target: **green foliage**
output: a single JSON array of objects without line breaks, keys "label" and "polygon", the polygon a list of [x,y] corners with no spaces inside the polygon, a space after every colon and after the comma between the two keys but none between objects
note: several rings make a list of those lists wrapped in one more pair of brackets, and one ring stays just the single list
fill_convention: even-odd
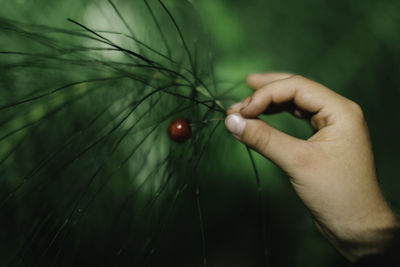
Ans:
[{"label": "green foliage", "polygon": [[[158,0],[138,1],[3,1],[0,10],[0,177],[0,266],[66,266],[85,265],[112,266],[204,266],[206,258],[208,266],[261,266],[264,261],[263,227],[266,229],[266,245],[270,266],[345,266],[345,261],[315,230],[308,213],[295,195],[285,175],[267,160],[254,153],[254,162],[260,178],[263,194],[260,202],[257,182],[247,150],[226,132],[221,121],[226,107],[251,93],[244,83],[245,76],[252,71],[284,70],[309,76],[363,105],[370,128],[377,158],[377,168],[389,200],[397,208],[400,203],[397,190],[396,167],[398,149],[396,116],[399,91],[399,3],[395,1],[293,1],[246,1],[238,0],[164,1],[168,12]],[[284,113],[263,118],[278,128],[305,139],[313,133],[309,125]],[[193,124],[194,137],[183,145],[169,141],[166,130],[170,121],[179,116],[187,117]]]}]

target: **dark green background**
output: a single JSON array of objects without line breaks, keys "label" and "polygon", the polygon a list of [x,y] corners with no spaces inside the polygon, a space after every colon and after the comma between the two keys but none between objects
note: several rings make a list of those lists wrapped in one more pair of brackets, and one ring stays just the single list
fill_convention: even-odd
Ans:
[{"label": "dark green background", "polygon": [[[263,192],[263,203],[259,198],[256,180],[246,148],[235,140],[221,125],[213,136],[196,171],[192,171],[185,156],[173,158],[170,163],[179,171],[177,176],[185,179],[190,188],[183,192],[164,226],[158,226],[158,214],[164,215],[161,203],[156,216],[137,216],[119,224],[113,229],[105,226],[127,191],[124,183],[112,183],[106,194],[101,195],[85,221],[69,232],[71,243],[54,243],[55,250],[43,255],[43,248],[48,247],[49,240],[45,238],[38,244],[29,244],[33,249],[26,249],[25,233],[33,219],[45,220],[47,209],[41,214],[34,213],[42,203],[53,203],[55,212],[63,215],[62,195],[71,195],[61,182],[45,195],[35,196],[31,203],[12,202],[1,207],[0,252],[0,264],[7,265],[18,247],[24,247],[25,259],[13,263],[18,266],[131,266],[133,261],[129,254],[140,255],[140,250],[148,244],[143,243],[140,229],[164,228],[156,242],[151,244],[154,249],[145,261],[148,266],[202,266],[203,244],[209,266],[263,266],[263,246],[261,217],[265,215],[265,223],[269,266],[345,266],[349,263],[315,230],[309,213],[295,194],[286,176],[272,163],[254,153],[256,165],[260,175]],[[224,105],[231,104],[251,94],[244,82],[246,75],[252,72],[285,71],[302,74],[357,102],[362,106],[370,129],[380,182],[388,200],[397,212],[400,207],[398,168],[400,142],[398,140],[398,101],[400,93],[400,16],[400,2],[387,0],[375,1],[267,0],[192,0],[194,7],[170,3],[170,9],[177,18],[189,43],[194,39],[200,40],[197,49],[208,53],[210,43],[215,62],[200,57],[198,63],[205,69],[215,68],[217,78],[221,83],[217,90],[224,91],[237,82],[242,82],[238,88],[228,92]],[[80,20],[97,2],[62,1],[54,2],[0,1],[1,15],[21,21],[40,23],[72,29],[73,25],[64,20],[69,17]],[[299,137],[306,138],[313,133],[307,122],[297,120],[286,113],[262,118],[278,128]],[[44,144],[59,141],[46,138],[46,135],[38,135],[29,140],[31,154],[14,160],[34,165],[35,151]],[[0,38],[0,47],[5,50],[29,47],[29,44],[16,44],[4,33]],[[199,196],[204,224],[205,242],[201,241],[201,231],[196,204],[196,186],[190,186],[199,183]],[[122,252],[122,259],[114,257],[125,236],[129,236],[130,248]],[[50,84],[60,77],[67,78],[82,75],[67,71],[57,76],[43,76]],[[95,107],[88,105],[81,111],[71,108],[70,112],[78,118]],[[7,82],[16,78],[2,78],[1,95],[5,99]],[[1,171],[10,182],[14,179],[10,167]],[[79,164],[88,167],[95,158],[83,157]],[[54,219],[47,222],[51,231],[63,221]],[[78,178],[88,174],[77,171],[66,174]],[[147,21],[138,29],[146,37]],[[53,136],[60,134],[49,130],[46,134]],[[203,24],[204,33],[197,29],[199,24]],[[56,255],[62,246],[64,256]],[[181,150],[179,145],[172,144],[173,149]],[[177,45],[173,48],[181,52],[182,46]],[[48,236],[44,229],[38,235]],[[126,1],[116,1],[119,7]],[[153,48],[163,47],[155,42]],[[75,190],[84,185],[76,183]],[[129,16],[129,10],[124,10],[124,15]],[[156,114],[150,120],[158,119]]]},{"label": "dark green background", "polygon": [[[375,153],[379,178],[386,196],[394,209],[398,212],[400,201],[397,169],[399,158],[398,153],[399,147],[398,101],[400,90],[400,49],[399,20],[400,3],[395,1],[307,1],[200,1],[208,27],[218,47],[222,61],[218,66],[222,75],[230,78],[243,77],[248,73],[280,70],[301,74],[322,83],[337,92],[359,103],[363,108],[370,130]],[[257,164],[262,171],[262,180],[268,208],[267,213],[267,222],[269,230],[273,233],[269,241],[273,266],[343,266],[345,262],[314,229],[311,220],[306,211],[296,198],[284,175],[266,160],[260,159]],[[305,138],[310,132],[307,126],[284,114],[266,120],[289,133]],[[231,159],[224,157],[223,162],[233,163],[228,169],[236,166],[237,154]],[[239,177],[239,183],[247,183],[250,172]],[[238,154],[245,154],[244,148],[238,148]],[[233,180],[236,174],[239,170],[234,170],[231,175]],[[236,224],[244,223],[231,219]],[[238,258],[242,253],[234,253]],[[232,181],[232,186],[238,185]],[[246,266],[242,263],[236,266]]]}]

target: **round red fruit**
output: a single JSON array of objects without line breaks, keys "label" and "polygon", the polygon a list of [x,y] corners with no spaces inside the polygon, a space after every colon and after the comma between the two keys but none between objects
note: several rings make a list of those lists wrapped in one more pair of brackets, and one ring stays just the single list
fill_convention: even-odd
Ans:
[{"label": "round red fruit", "polygon": [[189,139],[192,135],[191,128],[188,121],[184,118],[179,118],[173,121],[172,121],[168,129],[168,132],[170,139],[176,142],[184,142]]}]

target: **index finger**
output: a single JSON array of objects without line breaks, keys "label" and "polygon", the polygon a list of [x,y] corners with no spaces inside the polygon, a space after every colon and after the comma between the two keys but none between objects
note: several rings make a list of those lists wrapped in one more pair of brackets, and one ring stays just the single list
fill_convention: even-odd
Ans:
[{"label": "index finger", "polygon": [[295,75],[288,78],[275,81],[270,83],[259,89],[253,94],[249,103],[245,108],[241,109],[240,113],[245,117],[256,117],[267,110],[272,104],[280,105],[286,103],[291,102],[299,109],[314,114],[323,112],[322,116],[318,119],[325,120],[331,119],[330,113],[331,114],[338,110],[342,102],[347,99],[337,94],[331,90],[320,84],[298,75]]}]

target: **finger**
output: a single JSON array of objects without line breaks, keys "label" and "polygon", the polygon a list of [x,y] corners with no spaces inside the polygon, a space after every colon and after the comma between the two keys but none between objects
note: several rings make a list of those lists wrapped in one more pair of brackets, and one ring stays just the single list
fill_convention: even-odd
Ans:
[{"label": "finger", "polygon": [[[247,82],[249,86],[256,90],[261,87],[269,83],[279,80],[287,78],[293,76],[293,74],[285,73],[279,73],[275,72],[275,73],[270,72],[272,73],[260,74],[252,74],[247,77]],[[238,103],[234,104],[230,107],[228,108],[227,113],[228,114],[236,113],[238,112],[245,107],[246,107],[250,100],[250,98],[247,98],[242,101]],[[272,113],[276,113],[275,110],[274,112],[270,112]]]},{"label": "finger", "polygon": [[298,110],[316,115],[318,112],[319,114],[316,124],[323,123],[319,126],[322,127],[327,124],[332,117],[331,114],[337,110],[340,110],[340,103],[346,99],[320,84],[297,75],[286,79],[280,80],[270,83],[256,91],[251,97],[250,101],[246,107],[240,110],[241,115],[247,118],[256,117],[267,110],[272,105],[281,105],[292,101]]},{"label": "finger", "polygon": [[264,111],[264,114],[270,115],[271,114],[275,114],[283,112],[288,112],[295,116],[295,117],[305,119],[309,119],[313,114],[310,113],[300,109],[292,102],[284,102],[286,103],[276,104],[272,103],[268,106],[267,110]]},{"label": "finger", "polygon": [[[264,114],[270,114],[268,115],[284,112],[288,112],[295,116],[295,117],[305,119],[309,119],[314,115],[310,113],[300,109],[292,102],[285,102],[287,103],[277,104],[271,103],[268,107],[263,113]],[[240,113],[242,109],[243,109],[248,105],[251,100],[251,97],[249,97],[240,102],[235,104],[229,107],[226,112],[228,116],[229,115],[235,113]]]},{"label": "finger", "polygon": [[264,86],[269,83],[279,80],[285,79],[290,77],[294,74],[286,73],[270,72],[272,73],[258,74],[252,74],[247,77],[247,82],[249,86],[255,90],[256,90]]},{"label": "finger", "polygon": [[227,129],[238,139],[245,144],[254,149],[275,163],[287,172],[290,172],[291,166],[296,166],[296,162],[305,157],[310,146],[306,141],[288,135],[272,127],[263,121],[256,119],[247,119],[242,117],[239,113],[235,113],[228,116],[225,121]]},{"label": "finger", "polygon": [[246,107],[248,107],[247,106],[251,100],[251,97],[247,97],[242,101],[235,104],[234,104],[228,108],[226,112],[228,115],[233,113],[237,113],[241,111],[240,110]]}]

